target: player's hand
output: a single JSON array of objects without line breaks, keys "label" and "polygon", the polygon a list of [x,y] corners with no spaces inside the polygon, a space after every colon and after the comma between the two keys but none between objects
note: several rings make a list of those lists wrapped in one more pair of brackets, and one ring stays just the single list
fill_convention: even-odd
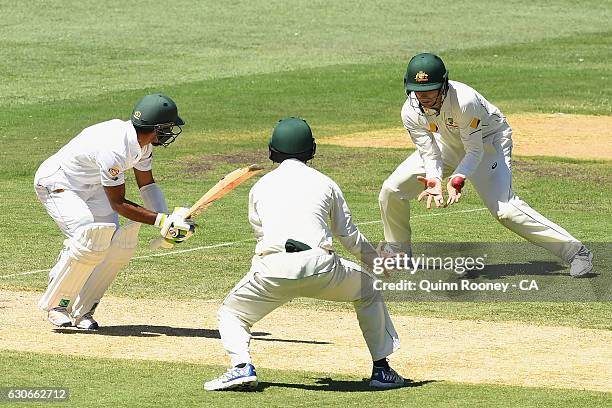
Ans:
[{"label": "player's hand", "polygon": [[464,185],[465,181],[465,176],[457,175],[449,179],[447,186],[448,197],[447,201],[446,206],[451,205],[455,203],[458,203],[461,197],[461,191]]},{"label": "player's hand", "polygon": [[166,216],[160,224],[160,234],[168,243],[179,243],[188,239],[195,231],[196,224],[190,218],[184,219],[190,209],[181,207],[176,207],[172,214]]},{"label": "player's hand", "polygon": [[432,201],[434,202],[437,208],[444,207],[444,200],[441,182],[441,180],[437,178],[433,178],[429,179],[421,176],[417,176],[418,181],[424,184],[425,190],[419,194],[417,198],[420,202],[423,198],[427,197],[427,209],[431,208]]}]

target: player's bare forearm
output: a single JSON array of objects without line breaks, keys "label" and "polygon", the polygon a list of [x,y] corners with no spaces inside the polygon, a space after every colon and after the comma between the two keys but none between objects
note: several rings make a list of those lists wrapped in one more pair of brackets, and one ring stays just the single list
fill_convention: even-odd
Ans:
[{"label": "player's bare forearm", "polygon": [[150,211],[143,207],[126,199],[122,203],[112,206],[115,211],[122,216],[134,221],[146,224],[153,225],[155,224],[157,213]]},{"label": "player's bare forearm", "polygon": [[149,210],[125,198],[125,185],[119,185],[121,186],[104,187],[104,189],[112,209],[122,216],[134,221],[146,224],[153,225],[155,224],[157,213]]}]

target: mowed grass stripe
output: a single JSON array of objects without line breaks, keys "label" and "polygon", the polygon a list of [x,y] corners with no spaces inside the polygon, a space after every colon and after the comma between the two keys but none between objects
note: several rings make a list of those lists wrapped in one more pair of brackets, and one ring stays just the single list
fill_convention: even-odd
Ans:
[{"label": "mowed grass stripe", "polygon": [[173,406],[187,407],[196,406],[233,407],[237,404],[252,406],[348,406],[457,407],[461,406],[480,407],[559,407],[610,406],[610,394],[601,392],[455,383],[445,382],[432,382],[426,379],[410,381],[406,388],[380,392],[370,390],[361,376],[332,375],[322,372],[301,372],[296,361],[296,371],[258,369],[261,382],[259,392],[228,392],[214,393],[202,391],[203,382],[222,374],[226,367],[152,361],[136,361],[51,355],[47,354],[0,351],[0,361],[4,369],[0,385],[8,387],[66,387],[70,389],[70,402],[57,406],[128,406],[132,407]]},{"label": "mowed grass stripe", "polygon": [[7,80],[0,84],[1,104],[45,102],[102,94],[126,89],[159,88],[204,79],[239,76],[272,71],[283,71],[342,63],[360,63],[399,58],[404,59],[425,47],[440,52],[453,48],[462,49],[521,42],[536,42],[542,39],[606,30],[609,26],[609,8],[605,2],[584,0],[578,9],[570,0],[558,0],[544,8],[537,2],[523,2],[519,5],[500,0],[474,2],[465,0],[449,3],[434,10],[411,10],[401,0],[386,0],[380,4],[365,2],[356,7],[347,0],[332,3],[268,2],[261,0],[233,3],[174,1],[176,12],[163,30],[150,31],[148,22],[132,18],[146,9],[148,15],[163,15],[168,12],[163,4],[138,0],[127,3],[114,0],[99,4],[67,0],[46,11],[33,6],[31,2],[7,3],[2,9],[7,24],[0,26],[0,46],[7,58],[0,61],[0,70]]}]

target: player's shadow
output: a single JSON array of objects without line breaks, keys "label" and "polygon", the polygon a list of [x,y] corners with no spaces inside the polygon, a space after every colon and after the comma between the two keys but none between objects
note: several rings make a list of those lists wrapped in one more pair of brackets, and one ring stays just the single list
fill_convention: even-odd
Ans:
[{"label": "player's shadow", "polygon": [[[369,379],[364,379],[360,381],[340,380],[335,380],[329,377],[316,378],[316,384],[301,384],[277,382],[260,382],[256,390],[254,391],[262,391],[268,388],[290,388],[304,390],[320,391],[343,392],[364,392],[383,391],[383,390],[370,387],[369,384]],[[415,381],[406,378],[403,386],[397,388],[408,388],[419,387],[437,381],[433,380]]]},{"label": "player's shadow", "polygon": [[513,263],[491,264],[485,265],[482,270],[471,270],[464,278],[475,278],[498,279],[506,277],[523,275],[534,276],[563,276],[568,275],[567,267],[555,261],[535,261],[524,263]]},{"label": "player's shadow", "polygon": [[[91,334],[109,336],[134,337],[157,337],[161,336],[180,337],[198,337],[220,339],[219,331],[215,329],[185,328],[165,326],[149,325],[117,325],[115,326],[104,326],[95,331],[87,330],[81,330],[74,328],[60,328],[53,330],[58,333],[71,334]],[[272,334],[265,332],[252,332],[253,340],[290,343],[313,344],[318,344],[323,345],[332,343],[324,341],[310,340],[284,339],[269,337]]]}]

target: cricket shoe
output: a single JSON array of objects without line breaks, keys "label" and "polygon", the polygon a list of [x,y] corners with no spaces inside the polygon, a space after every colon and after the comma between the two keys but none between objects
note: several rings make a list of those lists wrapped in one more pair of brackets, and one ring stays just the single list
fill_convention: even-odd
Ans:
[{"label": "cricket shoe", "polygon": [[384,389],[396,388],[404,386],[405,382],[403,377],[390,367],[378,367],[374,366],[373,369],[371,379],[369,385],[370,387]]},{"label": "cricket shoe", "polygon": [[579,251],[574,256],[570,262],[570,275],[574,277],[580,277],[585,275],[592,271],[593,267],[592,261],[593,257],[593,253],[589,250],[583,244]]},{"label": "cricket shoe", "polygon": [[96,330],[100,327],[99,326],[97,322],[93,317],[91,313],[92,312],[88,313],[87,313],[75,321],[75,327],[79,329],[88,330]]},{"label": "cricket shoe", "polygon": [[241,388],[252,389],[258,386],[258,382],[254,366],[251,364],[246,364],[245,367],[235,367],[231,368],[225,373],[218,378],[205,383],[203,388],[208,391],[227,390]]},{"label": "cricket shoe", "polygon": [[70,315],[65,307],[58,307],[51,309],[48,313],[48,321],[54,325],[58,327],[68,327],[72,326],[72,321]]}]

